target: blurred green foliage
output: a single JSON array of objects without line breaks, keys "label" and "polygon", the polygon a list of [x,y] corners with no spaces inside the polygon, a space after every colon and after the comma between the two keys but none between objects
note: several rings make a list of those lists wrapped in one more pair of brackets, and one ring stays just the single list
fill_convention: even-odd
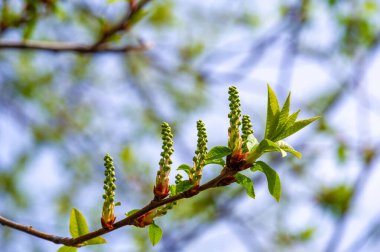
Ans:
[{"label": "blurred green foliage", "polygon": [[350,204],[353,192],[351,187],[344,184],[335,186],[323,188],[316,197],[316,201],[323,207],[330,211],[333,214],[339,217],[346,213],[346,211],[350,208]]}]

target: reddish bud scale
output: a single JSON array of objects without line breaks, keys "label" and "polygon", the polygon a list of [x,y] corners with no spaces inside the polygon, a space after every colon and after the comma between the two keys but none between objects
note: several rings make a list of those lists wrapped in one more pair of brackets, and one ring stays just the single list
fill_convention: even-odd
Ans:
[{"label": "reddish bud scale", "polygon": [[239,152],[240,153],[233,153],[233,155],[231,155],[227,156],[227,167],[228,167],[232,170],[237,171],[241,171],[246,169],[252,166],[252,163],[250,163],[246,161],[247,153],[243,153]]},{"label": "reddish bud scale", "polygon": [[114,216],[110,217],[112,218],[107,221],[106,222],[103,216],[101,218],[101,223],[103,228],[108,230],[112,230],[113,229],[113,225],[116,219],[116,217]]},{"label": "reddish bud scale", "polygon": [[153,220],[155,216],[154,211],[151,211],[139,217],[135,220],[133,224],[134,226],[142,228],[149,225],[153,223]]},{"label": "reddish bud scale", "polygon": [[155,186],[154,187],[153,192],[156,198],[161,200],[162,199],[166,198],[169,194],[169,184],[167,180],[167,182],[166,184],[164,180],[164,183],[161,183]]}]

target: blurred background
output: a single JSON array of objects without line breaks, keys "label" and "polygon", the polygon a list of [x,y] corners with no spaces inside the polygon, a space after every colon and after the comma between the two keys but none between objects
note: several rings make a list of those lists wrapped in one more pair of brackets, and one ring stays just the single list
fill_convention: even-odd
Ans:
[{"label": "blurred background", "polygon": [[[292,92],[292,112],[301,107],[300,119],[321,114],[323,118],[287,140],[304,155],[300,161],[293,157],[281,158],[279,154],[266,155],[265,160],[280,173],[283,193],[279,204],[268,193],[266,181],[262,175],[254,175],[256,199],[250,199],[238,185],[208,191],[193,198],[181,201],[170,213],[156,221],[164,230],[163,240],[154,249],[149,242],[146,229],[126,227],[106,235],[107,244],[94,247],[84,247],[82,251],[380,251],[379,149],[380,145],[380,0],[339,0],[259,1],[129,0],[91,0],[69,1],[45,0],[1,0],[0,9],[0,215],[12,220],[55,235],[69,236],[68,224],[71,207],[78,209],[87,217],[91,231],[100,228],[103,187],[103,158],[106,152],[114,158],[117,176],[116,200],[123,204],[115,209],[119,221],[129,210],[141,207],[150,201],[161,150],[160,125],[165,120],[173,126],[175,138],[172,178],[176,175],[175,167],[183,163],[191,164],[196,144],[196,120],[201,119],[206,123],[210,146],[227,144],[228,85],[236,85],[240,92],[243,113],[252,116],[256,138],[262,139],[266,113],[266,83],[270,83],[283,104],[288,92]],[[4,252],[33,251],[55,251],[60,246],[5,227],[0,227],[0,250]],[[206,166],[202,181],[206,181],[221,172],[219,167]]]}]

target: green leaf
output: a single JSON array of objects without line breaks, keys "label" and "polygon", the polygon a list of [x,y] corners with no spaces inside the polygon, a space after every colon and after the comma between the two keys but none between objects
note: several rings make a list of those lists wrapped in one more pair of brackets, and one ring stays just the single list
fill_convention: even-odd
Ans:
[{"label": "green leaf", "polygon": [[276,142],[276,143],[282,150],[292,154],[298,158],[301,158],[302,156],[302,154],[294,149],[293,147],[284,141],[280,141]]},{"label": "green leaf", "polygon": [[275,198],[277,202],[279,202],[281,195],[281,184],[279,176],[275,170],[265,163],[261,161],[257,161],[251,169],[253,171],[259,171],[263,172],[266,176],[268,184],[268,189],[271,195]]},{"label": "green leaf", "polygon": [[64,246],[60,247],[57,251],[58,252],[76,252],[77,250],[77,248],[75,247]]},{"label": "green leaf", "polygon": [[220,158],[221,159],[206,160],[205,161],[205,165],[214,164],[220,165],[223,166],[225,165],[225,163],[224,159]]},{"label": "green leaf", "polygon": [[207,154],[205,160],[213,160],[217,159],[222,158],[232,153],[232,152],[228,147],[224,146],[214,146]]},{"label": "green leaf", "polygon": [[234,177],[235,177],[237,183],[243,186],[246,190],[247,195],[254,199],[255,198],[254,187],[253,189],[253,184],[252,180],[248,177],[240,173],[236,173]]},{"label": "green leaf", "polygon": [[83,235],[89,233],[89,229],[86,221],[85,218],[82,213],[78,210],[74,208],[71,211],[70,220],[70,224],[69,226],[70,232],[73,238],[75,238]]},{"label": "green leaf", "polygon": [[277,127],[279,118],[279,112],[280,108],[279,105],[278,100],[274,92],[268,84],[268,95],[267,114],[266,127],[265,134],[265,138],[270,139],[271,137],[275,132],[274,132]]},{"label": "green leaf", "polygon": [[173,196],[177,194],[176,191],[176,185],[170,185],[169,187],[170,195]]},{"label": "green leaf", "polygon": [[255,138],[253,134],[249,134],[246,141],[246,145],[249,152],[250,151],[254,150],[254,148],[256,148],[259,144],[258,140]]},{"label": "green leaf", "polygon": [[289,91],[289,94],[283,106],[279,115],[279,127],[281,127],[281,125],[284,125],[288,119],[289,115],[290,107],[290,100],[291,94]]},{"label": "green leaf", "polygon": [[121,206],[121,202],[117,202],[116,201],[115,206]]},{"label": "green leaf", "polygon": [[184,192],[192,188],[193,186],[193,185],[189,180],[185,180],[180,182],[176,185],[176,192],[177,194],[183,192]]},{"label": "green leaf", "polygon": [[249,152],[247,159],[247,161],[251,162],[255,162],[263,153],[268,152],[281,152],[281,153],[283,157],[286,156],[286,152],[281,149],[276,143],[268,139],[263,139],[256,148],[255,148]]},{"label": "green leaf", "polygon": [[[82,213],[78,210],[74,208],[73,208],[71,212],[70,219],[70,224],[69,226],[70,232],[73,238],[75,238],[86,234],[89,233],[89,229],[86,221],[85,218]],[[87,245],[102,244],[106,243],[106,240],[102,237],[99,236],[84,242],[83,243],[82,245]]]},{"label": "green leaf", "polygon": [[149,239],[152,245],[154,246],[161,240],[163,233],[162,229],[157,225],[154,223],[153,223],[149,225],[148,229],[148,233]]},{"label": "green leaf", "polygon": [[278,145],[278,144],[268,139],[265,139],[261,141],[258,148],[262,153],[267,152],[281,152],[282,154],[282,156],[286,156],[286,154]]},{"label": "green leaf", "polygon": [[190,166],[186,164],[184,164],[180,165],[177,169],[177,170],[181,170],[185,171],[188,175],[191,173],[192,167],[190,167]]},{"label": "green leaf", "polygon": [[93,238],[83,243],[87,245],[91,245],[104,244],[108,242],[102,237],[100,236]]},{"label": "green leaf", "polygon": [[300,111],[300,110],[297,111],[289,116],[286,121],[283,125],[279,125],[277,129],[276,128],[276,133],[272,140],[275,141],[281,140],[282,139],[278,137],[283,133],[281,132],[285,131],[293,126],[297,118]]},{"label": "green leaf", "polygon": [[276,136],[276,140],[280,140],[285,138],[297,132],[311,123],[320,118],[320,116],[316,116],[308,119],[297,121],[290,127],[286,129],[277,137]]},{"label": "green leaf", "polygon": [[141,209],[134,209],[124,214],[127,216],[128,217],[135,213],[139,211]]},{"label": "green leaf", "polygon": [[293,113],[289,116],[287,121],[286,124],[286,128],[287,128],[293,125],[298,117],[298,115],[300,111],[299,109],[298,111],[297,111]]}]

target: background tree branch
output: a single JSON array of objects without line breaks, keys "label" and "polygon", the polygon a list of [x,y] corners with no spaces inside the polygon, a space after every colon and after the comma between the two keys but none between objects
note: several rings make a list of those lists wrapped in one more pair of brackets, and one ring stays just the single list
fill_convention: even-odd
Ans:
[{"label": "background tree branch", "polygon": [[143,51],[150,48],[151,46],[142,42],[138,45],[114,46],[103,45],[94,47],[93,45],[89,45],[77,43],[59,42],[32,41],[24,41],[20,42],[16,41],[0,41],[0,50],[5,49],[31,50],[35,50],[55,52],[62,52],[85,53],[125,53],[137,51]]}]

